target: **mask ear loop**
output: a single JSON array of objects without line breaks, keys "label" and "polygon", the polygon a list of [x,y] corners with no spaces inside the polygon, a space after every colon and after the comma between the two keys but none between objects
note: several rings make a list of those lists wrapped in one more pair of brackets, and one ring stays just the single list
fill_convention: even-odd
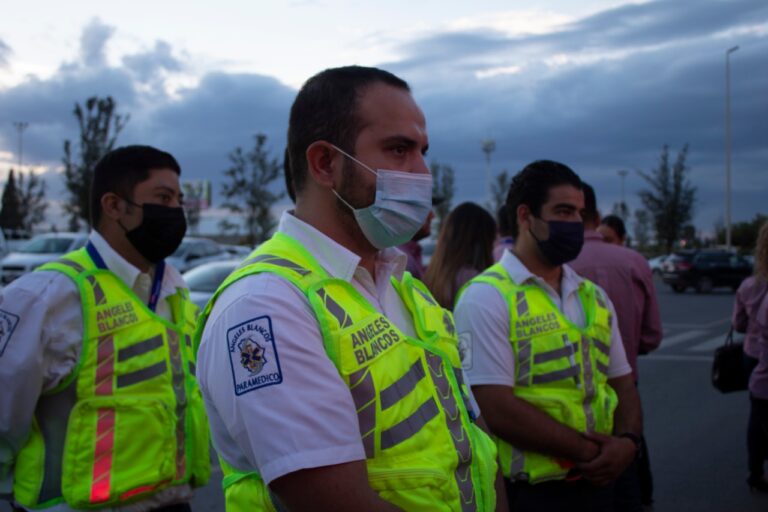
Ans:
[{"label": "mask ear loop", "polygon": [[[365,169],[374,174],[378,179],[378,173],[374,170],[354,157],[332,143],[331,146],[345,156],[361,166]],[[356,209],[345,200],[340,195],[333,187],[331,190],[338,199],[351,210],[354,212]]]}]

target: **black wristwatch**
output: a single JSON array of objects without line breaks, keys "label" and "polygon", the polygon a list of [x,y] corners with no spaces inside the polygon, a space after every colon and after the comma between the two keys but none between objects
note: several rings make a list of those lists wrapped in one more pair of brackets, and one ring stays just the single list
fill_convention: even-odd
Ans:
[{"label": "black wristwatch", "polygon": [[636,455],[640,453],[641,445],[642,442],[640,437],[634,433],[628,432],[624,432],[617,437],[622,438],[626,438],[630,440],[634,443],[636,450]]}]

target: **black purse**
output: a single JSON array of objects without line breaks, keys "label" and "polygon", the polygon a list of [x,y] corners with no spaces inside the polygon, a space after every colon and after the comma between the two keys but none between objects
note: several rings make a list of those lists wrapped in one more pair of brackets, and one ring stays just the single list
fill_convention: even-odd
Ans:
[{"label": "black purse", "polygon": [[712,385],[722,393],[727,393],[737,391],[742,391],[747,389],[750,375],[744,363],[743,342],[736,343],[733,339],[733,328],[731,327],[723,345],[715,350],[712,368]]}]

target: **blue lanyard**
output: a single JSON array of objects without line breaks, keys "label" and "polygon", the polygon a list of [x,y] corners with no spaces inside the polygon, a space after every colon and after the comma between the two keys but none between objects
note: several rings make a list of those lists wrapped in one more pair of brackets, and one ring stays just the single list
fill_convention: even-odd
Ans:
[{"label": "blue lanyard", "polygon": [[[155,265],[155,272],[148,303],[148,306],[151,311],[155,312],[159,300],[164,272],[165,266],[165,261],[161,261]],[[93,244],[89,241],[86,247],[87,252],[97,267],[100,269],[108,270],[108,269],[103,259]]]}]

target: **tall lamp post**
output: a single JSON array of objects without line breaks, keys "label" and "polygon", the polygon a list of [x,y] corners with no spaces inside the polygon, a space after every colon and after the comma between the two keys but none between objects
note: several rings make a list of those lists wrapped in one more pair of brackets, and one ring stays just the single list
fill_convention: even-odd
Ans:
[{"label": "tall lamp post", "polygon": [[725,126],[726,174],[725,201],[726,246],[727,250],[730,250],[732,241],[731,237],[732,233],[731,216],[731,120],[730,83],[730,55],[739,49],[739,45],[729,48],[726,52],[726,68],[725,73],[726,77],[726,99]]},{"label": "tall lamp post", "polygon": [[28,122],[17,121],[12,123],[18,132],[19,143],[18,158],[19,172],[23,171],[22,170],[23,156],[23,133],[25,129],[29,126]]},{"label": "tall lamp post", "polygon": [[625,214],[627,209],[625,201],[625,179],[629,172],[630,171],[624,170],[620,170],[616,172],[621,177],[621,212],[622,220],[626,221]]},{"label": "tall lamp post", "polygon": [[484,139],[481,143],[482,150],[485,154],[486,166],[486,180],[488,189],[489,205],[492,205],[493,201],[493,193],[491,173],[491,154],[495,151],[496,147],[495,139]]}]

